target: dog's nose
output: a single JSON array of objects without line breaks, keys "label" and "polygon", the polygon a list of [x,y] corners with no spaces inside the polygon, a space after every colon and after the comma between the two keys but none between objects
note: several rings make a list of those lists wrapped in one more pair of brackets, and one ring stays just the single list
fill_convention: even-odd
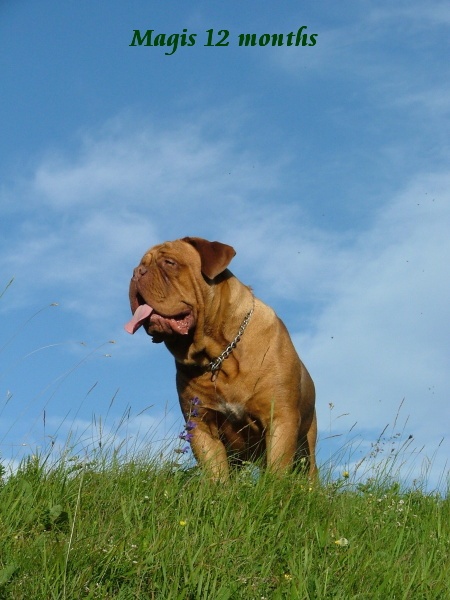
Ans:
[{"label": "dog's nose", "polygon": [[145,275],[147,272],[147,268],[141,265],[138,268],[138,275],[141,276]]},{"label": "dog's nose", "polygon": [[133,278],[134,280],[138,280],[141,277],[147,273],[147,268],[142,265],[140,265],[134,269],[133,274]]}]

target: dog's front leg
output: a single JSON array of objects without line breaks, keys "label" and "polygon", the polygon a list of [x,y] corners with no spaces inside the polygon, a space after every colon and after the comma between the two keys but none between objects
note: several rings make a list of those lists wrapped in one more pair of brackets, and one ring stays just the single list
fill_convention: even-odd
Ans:
[{"label": "dog's front leg", "polygon": [[229,470],[227,454],[224,444],[208,430],[203,428],[200,422],[193,432],[191,446],[195,457],[201,467],[203,467],[213,481],[224,482],[228,480],[229,476]]},{"label": "dog's front leg", "polygon": [[297,419],[288,420],[273,419],[271,424],[267,427],[266,432],[267,462],[267,467],[269,471],[277,473],[285,472],[291,469],[293,465],[297,444],[298,428]]}]

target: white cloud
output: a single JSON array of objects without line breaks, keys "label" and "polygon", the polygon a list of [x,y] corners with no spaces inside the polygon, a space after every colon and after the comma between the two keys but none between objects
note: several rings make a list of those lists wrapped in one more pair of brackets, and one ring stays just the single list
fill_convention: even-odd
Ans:
[{"label": "white cloud", "polygon": [[414,25],[415,29],[420,30],[425,30],[429,36],[429,25],[441,27],[450,25],[450,9],[447,2],[427,2],[426,5],[421,2],[408,2],[402,4],[398,3],[393,6],[390,2],[387,8],[379,7],[372,9],[369,13],[370,20],[375,23],[379,22],[384,23],[395,20],[403,23],[407,20]]},{"label": "white cloud", "polygon": [[[211,131],[211,120],[214,116],[228,124],[226,111],[218,115],[214,112],[193,118],[191,122],[174,123],[163,128],[143,119],[138,122],[127,117],[114,119],[94,134],[84,134],[81,148],[76,157],[50,156],[37,168],[32,187],[38,199],[55,210],[64,210],[72,206],[118,210],[125,208],[144,216],[148,210],[174,218],[167,210],[178,209],[188,203],[192,210],[197,211],[209,203],[212,210],[216,205],[217,199],[232,198],[242,189],[262,190],[274,186],[277,164],[263,166],[242,148],[238,150],[233,142],[232,131],[215,136]],[[261,181],[262,169],[265,177]]]},{"label": "white cloud", "polygon": [[[55,289],[63,306],[82,313],[86,318],[94,320],[110,319],[121,298],[125,298],[131,270],[148,247],[164,239],[186,235],[205,235],[221,228],[226,221],[232,222],[236,211],[246,204],[246,197],[252,193],[262,196],[275,185],[278,164],[266,165],[244,150],[237,151],[230,136],[224,133],[217,141],[210,139],[209,119],[204,117],[193,124],[180,124],[164,131],[148,123],[133,124],[127,119],[118,119],[93,135],[85,136],[79,151],[74,157],[52,155],[44,159],[29,182],[23,182],[15,189],[15,212],[10,217],[14,224],[4,236],[1,264],[5,273],[16,276],[17,304],[28,302],[34,291]],[[10,190],[3,190],[4,198],[14,196]]]},{"label": "white cloud", "polygon": [[[340,271],[334,294],[317,320],[315,331],[295,335],[296,344],[311,370],[317,384],[319,413],[323,423],[328,419],[328,403],[333,403],[339,412],[349,412],[348,423],[358,422],[358,428],[381,431],[384,425],[393,421],[397,408],[405,397],[403,413],[409,416],[408,428],[420,444],[426,444],[428,453],[436,449],[442,437],[447,435],[450,412],[448,397],[450,378],[448,367],[448,341],[450,337],[450,236],[450,176],[446,174],[419,177],[383,209],[370,231],[360,236],[347,260],[347,271]],[[441,452],[450,452],[450,440],[446,440]]]},{"label": "white cloud", "polygon": [[[449,114],[448,63],[445,52],[450,21],[450,10],[447,2],[409,2],[392,4],[388,2],[343,13],[332,28],[324,26],[320,29],[316,46],[303,48],[301,52],[293,52],[290,47],[273,48],[268,55],[272,66],[287,73],[294,80],[309,82],[309,78],[323,82],[321,89],[326,89],[327,81],[335,91],[335,102],[319,104],[316,110],[323,110],[325,117],[334,116],[338,122],[344,120],[350,128],[357,128],[362,132],[374,121],[380,128],[394,116],[395,124],[388,136],[395,134],[407,118],[412,120],[412,128],[439,128],[439,119]],[[403,141],[412,133],[404,129]],[[389,114],[390,108],[396,111],[394,115]],[[363,114],[363,121],[358,119]]]}]

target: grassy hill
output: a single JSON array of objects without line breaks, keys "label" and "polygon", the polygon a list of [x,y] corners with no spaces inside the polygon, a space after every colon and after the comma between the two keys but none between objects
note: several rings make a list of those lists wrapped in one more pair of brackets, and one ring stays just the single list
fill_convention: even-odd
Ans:
[{"label": "grassy hill", "polygon": [[89,463],[66,457],[52,467],[45,467],[45,460],[34,456],[23,462],[19,470],[0,484],[0,599],[22,600],[83,599],[203,599],[207,600],[320,599],[450,599],[450,498],[413,489],[405,490],[386,476],[375,476],[356,486],[345,473],[340,479],[312,486],[298,474],[277,479],[257,474],[249,465],[226,486],[208,483],[197,469],[184,470],[168,462],[134,460],[122,462],[115,456],[93,458]]}]

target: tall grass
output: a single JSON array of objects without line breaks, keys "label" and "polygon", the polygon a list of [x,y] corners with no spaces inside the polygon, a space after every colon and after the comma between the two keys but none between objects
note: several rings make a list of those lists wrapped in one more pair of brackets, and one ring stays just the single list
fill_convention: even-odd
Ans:
[{"label": "tall grass", "polygon": [[135,598],[187,599],[338,598],[390,599],[450,598],[450,498],[426,494],[418,490],[401,491],[399,486],[374,475],[369,483],[355,487],[345,477],[326,484],[311,485],[297,474],[275,479],[262,472],[258,477],[250,466],[234,476],[226,487],[208,482],[197,468],[185,470],[170,463],[140,459],[123,461],[117,456],[103,457],[100,452],[88,462],[68,457],[47,469],[44,457],[28,457],[18,470],[0,485],[0,598],[16,599]]},{"label": "tall grass", "polygon": [[59,449],[50,442],[47,448],[24,458],[11,474],[0,468],[0,600],[151,599],[178,600],[376,599],[450,599],[450,494],[427,493],[423,481],[407,486],[399,476],[405,454],[413,453],[411,437],[397,430],[396,418],[392,431],[384,431],[363,456],[354,439],[343,445],[322,465],[320,482],[313,484],[296,474],[275,478],[247,464],[225,487],[209,482],[199,469],[181,461],[182,456],[147,437],[144,443],[128,445],[122,430],[127,430],[130,416],[128,411],[114,428],[105,428],[104,422],[95,420],[91,438],[72,433]]}]

